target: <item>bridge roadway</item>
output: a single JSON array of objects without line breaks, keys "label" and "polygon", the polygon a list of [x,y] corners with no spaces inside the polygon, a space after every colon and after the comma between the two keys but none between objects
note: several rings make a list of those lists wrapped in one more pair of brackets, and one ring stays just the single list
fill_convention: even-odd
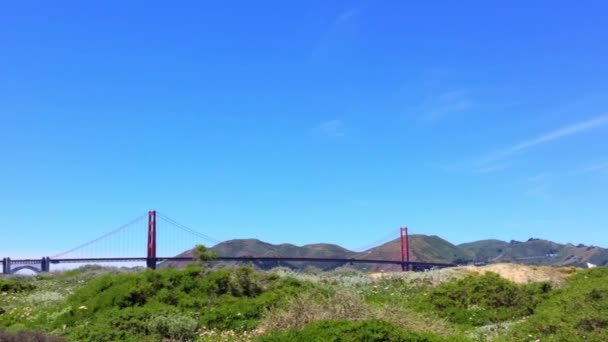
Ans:
[{"label": "bridge roadway", "polygon": [[[215,257],[214,261],[276,261],[299,262],[315,262],[352,263],[384,264],[413,266],[411,267],[415,268],[444,267],[456,266],[453,264],[426,262],[414,262],[416,261],[404,262],[397,260],[367,259],[339,258],[325,258],[303,257],[256,257],[252,256],[224,257]],[[68,258],[48,259],[49,263],[53,264],[66,263],[84,263],[139,262],[144,262],[148,260],[146,257],[119,257],[117,258]],[[188,257],[157,257],[156,262],[171,261],[196,261],[196,258]],[[41,259],[16,259],[9,262],[14,265],[37,264],[41,262]]]}]

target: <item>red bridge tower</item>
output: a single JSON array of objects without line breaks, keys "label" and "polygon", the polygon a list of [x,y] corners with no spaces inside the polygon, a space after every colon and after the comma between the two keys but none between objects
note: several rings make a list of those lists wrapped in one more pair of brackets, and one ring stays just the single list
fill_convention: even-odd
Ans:
[{"label": "red bridge tower", "polygon": [[148,211],[148,235],[147,254],[147,258],[146,262],[149,269],[155,269],[157,260],[156,259],[156,211]]},{"label": "red bridge tower", "polygon": [[408,229],[407,227],[404,227],[400,228],[400,234],[401,256],[401,261],[402,271],[408,271],[410,270],[410,266],[409,261],[410,263],[409,241]]}]

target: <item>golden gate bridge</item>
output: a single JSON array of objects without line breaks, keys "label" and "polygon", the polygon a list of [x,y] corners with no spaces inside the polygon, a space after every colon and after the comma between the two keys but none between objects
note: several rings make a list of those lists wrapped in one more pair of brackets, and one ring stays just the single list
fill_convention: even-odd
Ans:
[{"label": "golden gate bridge", "polygon": [[[29,270],[37,273],[51,271],[51,265],[64,264],[88,264],[145,262],[147,268],[155,270],[159,263],[170,261],[195,262],[197,257],[187,256],[179,256],[184,250],[193,248],[195,244],[206,242],[216,244],[222,242],[197,231],[176,221],[171,218],[156,211],[149,211],[146,215],[142,215],[115,229],[87,242],[52,256],[47,256],[35,259],[12,259],[6,256],[2,260],[2,274],[13,274],[23,270]],[[411,261],[408,228],[400,228],[400,257],[393,259],[364,259],[356,258],[322,257],[258,256],[218,256],[213,260],[222,261],[253,262],[312,262],[354,264],[378,264],[399,265],[402,271],[455,266],[451,264],[419,261]],[[176,245],[165,248],[167,254],[157,254],[158,241],[167,241],[167,245],[185,240],[189,247],[180,249]],[[135,250],[142,250],[140,243],[143,232],[146,232],[146,256],[137,256]],[[132,243],[136,242],[135,249]]]}]

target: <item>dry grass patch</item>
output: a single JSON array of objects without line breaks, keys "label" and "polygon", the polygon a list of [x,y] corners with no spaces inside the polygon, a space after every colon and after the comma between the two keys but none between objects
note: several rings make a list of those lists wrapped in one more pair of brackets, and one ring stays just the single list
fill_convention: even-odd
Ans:
[{"label": "dry grass patch", "polygon": [[454,333],[452,326],[443,319],[431,318],[418,313],[407,310],[404,306],[396,304],[387,304],[372,307],[363,300],[354,290],[340,289],[333,295],[321,298],[310,294],[303,294],[291,300],[285,308],[268,312],[261,324],[261,331],[300,329],[316,321],[341,320],[359,321],[370,320],[380,320],[389,322],[406,330],[414,332],[431,332],[438,335],[448,336]]}]

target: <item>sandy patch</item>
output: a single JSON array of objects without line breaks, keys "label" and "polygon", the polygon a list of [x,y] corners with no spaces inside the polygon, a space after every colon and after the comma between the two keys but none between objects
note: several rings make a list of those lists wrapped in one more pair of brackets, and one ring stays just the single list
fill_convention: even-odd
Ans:
[{"label": "sandy patch", "polygon": [[488,272],[493,272],[498,274],[502,277],[516,283],[525,284],[525,283],[547,281],[559,286],[571,275],[579,269],[572,267],[533,266],[520,264],[502,263],[482,266],[463,266],[440,269],[423,272],[409,272],[405,273],[399,272],[377,272],[368,274],[371,278],[376,279],[383,277],[398,277],[410,280],[423,279],[429,280],[431,284],[437,285],[437,284],[448,280],[461,278],[468,274],[476,273],[481,274]]}]

